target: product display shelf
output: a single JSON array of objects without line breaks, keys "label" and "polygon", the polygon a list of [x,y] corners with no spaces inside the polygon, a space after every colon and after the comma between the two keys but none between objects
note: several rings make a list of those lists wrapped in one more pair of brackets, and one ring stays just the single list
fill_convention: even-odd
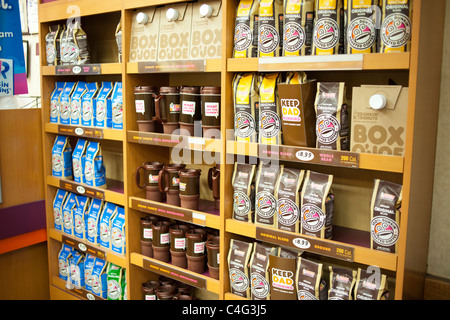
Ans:
[{"label": "product display shelf", "polygon": [[127,62],[127,73],[130,74],[160,73],[166,73],[171,71],[169,70],[173,70],[173,72],[179,72],[180,68],[184,68],[187,70],[183,72],[191,72],[199,70],[202,72],[220,72],[222,67],[222,59],[205,59],[203,60],[185,60],[162,62]]},{"label": "product display shelf", "polygon": [[66,287],[67,283],[62,279],[58,277],[54,276],[50,280],[51,286],[55,288],[59,289],[57,294],[55,294],[55,299],[62,300],[106,300],[98,296],[88,292],[84,289],[80,288],[72,288],[70,289]]},{"label": "product display shelf", "polygon": [[110,0],[105,2],[101,1],[83,0],[58,0],[53,2],[41,3],[39,5],[39,19],[40,23],[69,19],[79,17],[101,14],[111,12],[117,12],[121,11],[122,5],[122,0]]},{"label": "product display shelf", "polygon": [[85,66],[90,66],[86,73],[83,69],[81,65],[79,69],[74,69],[74,66],[43,66],[42,71],[43,76],[68,75],[81,75],[89,73],[92,74],[98,74],[103,75],[112,74],[110,75],[117,74],[122,74],[122,63],[102,63],[100,64],[91,64]]},{"label": "product display shelf", "polygon": [[123,141],[123,130],[106,128],[88,127],[73,125],[64,125],[53,123],[46,122],[45,125],[44,130],[49,133],[59,134],[79,137],[88,138],[86,139],[93,138],[106,140]]}]

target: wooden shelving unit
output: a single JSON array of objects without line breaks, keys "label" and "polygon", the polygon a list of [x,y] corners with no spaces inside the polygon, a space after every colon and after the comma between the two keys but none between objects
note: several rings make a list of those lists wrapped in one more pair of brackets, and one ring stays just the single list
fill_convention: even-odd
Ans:
[{"label": "wooden shelving unit", "polygon": [[[400,54],[368,54],[325,57],[269,58],[232,59],[235,16],[238,0],[222,0],[222,58],[196,61],[199,70],[178,72],[174,70],[153,71],[150,63],[129,62],[133,10],[140,8],[183,1],[111,0],[107,2],[80,0],[60,0],[39,5],[40,37],[40,52],[45,52],[45,37],[49,25],[64,22],[75,15],[73,10],[77,10],[87,35],[93,39],[92,49],[96,58],[92,63],[101,67],[99,74],[60,75],[55,67],[46,66],[45,55],[41,55],[41,73],[44,164],[51,295],[53,299],[90,299],[84,293],[68,290],[58,275],[57,255],[63,242],[75,240],[54,229],[52,204],[57,188],[81,192],[124,206],[126,219],[126,255],[119,255],[106,251],[107,260],[127,269],[128,299],[142,300],[141,283],[166,275],[179,280],[181,274],[185,282],[199,281],[194,286],[202,299],[237,300],[241,298],[231,293],[228,274],[227,257],[230,239],[260,240],[293,249],[291,242],[280,243],[274,240],[278,234],[284,239],[292,240],[301,235],[232,220],[233,205],[231,180],[233,172],[233,164],[237,157],[265,158],[277,151],[286,166],[333,174],[335,178],[333,185],[336,197],[335,235],[332,240],[321,240],[305,237],[312,243],[319,241],[321,245],[341,248],[346,254],[340,257],[311,252],[324,260],[354,266],[378,266],[388,274],[393,285],[390,289],[394,299],[420,298],[423,291],[432,196],[434,162],[442,47],[442,28],[444,1],[414,0],[414,9],[411,52]],[[320,162],[310,163],[296,158],[296,152],[303,150],[318,152],[314,149],[285,146],[267,146],[254,143],[237,143],[223,132],[234,127],[232,80],[236,72],[284,72],[294,70],[304,71],[319,81],[346,81],[348,98],[351,98],[352,87],[364,84],[386,84],[390,79],[410,88],[406,150],[404,157],[346,152],[332,152],[342,161],[332,165]],[[139,85],[170,86],[192,85],[222,86],[221,111],[222,139],[208,139],[139,132],[134,109],[134,87]],[[198,274],[143,256],[140,250],[140,218],[150,213],[220,231],[220,280],[212,279],[208,273]],[[124,129],[119,130],[57,125],[49,122],[50,96],[56,81],[123,81]],[[145,199],[144,191],[138,188],[135,181],[136,169],[146,161],[158,161],[169,164],[180,149],[187,154],[189,160],[202,159],[200,163],[187,166],[201,169],[201,202],[199,210],[189,210]],[[51,151],[56,134],[68,135],[72,140],[81,137],[102,142],[107,167],[108,189],[93,188],[51,176]],[[390,254],[370,249],[368,229],[370,197],[375,178],[384,179],[403,184],[403,200],[400,230],[400,247],[398,254]],[[216,162],[221,163],[220,209],[214,209],[212,194],[207,187],[207,172]],[[122,20],[122,63],[118,62],[114,33],[118,20]],[[204,161],[204,153],[217,154],[213,162]]]}]

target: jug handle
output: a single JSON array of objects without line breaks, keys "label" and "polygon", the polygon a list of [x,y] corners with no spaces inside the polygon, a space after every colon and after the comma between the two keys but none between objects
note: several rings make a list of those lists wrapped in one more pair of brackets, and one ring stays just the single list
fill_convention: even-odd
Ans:
[{"label": "jug handle", "polygon": [[140,186],[140,171],[141,169],[145,170],[146,169],[142,166],[141,165],[138,169],[137,167],[136,174],[136,184],[140,189],[144,189],[145,185],[144,186]]},{"label": "jug handle", "polygon": [[155,106],[155,119],[159,122],[163,122],[162,118],[161,117],[160,104],[160,100],[163,96],[164,95],[160,95],[152,94],[153,98],[154,98]]},{"label": "jug handle", "polygon": [[[166,169],[162,169],[159,173],[159,177],[158,186],[161,193],[167,193],[169,189],[169,183],[170,183],[169,179],[169,175],[167,170]],[[163,184],[164,182],[164,186]]]}]

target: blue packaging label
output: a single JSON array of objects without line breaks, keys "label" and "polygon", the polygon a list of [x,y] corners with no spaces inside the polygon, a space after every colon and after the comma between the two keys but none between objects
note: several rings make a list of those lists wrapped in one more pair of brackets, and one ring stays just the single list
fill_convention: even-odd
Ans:
[{"label": "blue packaging label", "polygon": [[85,82],[81,82],[81,81],[77,83],[76,88],[75,88],[71,97],[71,109],[70,124],[75,125],[80,125],[81,123],[81,101],[84,94],[86,93],[87,89],[87,83]]},{"label": "blue packaging label", "polygon": [[55,88],[53,92],[52,93],[50,103],[50,123],[57,123],[59,122],[60,110],[60,98],[65,85],[65,82],[56,82]]},{"label": "blue packaging label", "polygon": [[99,225],[100,230],[99,237],[99,242],[100,246],[101,246],[108,249],[110,248],[110,244],[111,230],[112,220],[114,217],[117,211],[116,210],[117,206],[115,204],[107,202],[104,207],[100,220]]},{"label": "blue packaging label", "polygon": [[76,86],[76,82],[66,82],[62,93],[60,99],[60,118],[59,123],[68,125],[69,123],[70,125],[71,109],[71,96]]},{"label": "blue packaging label", "polygon": [[87,228],[86,239],[90,242],[94,244],[97,244],[97,239],[99,232],[98,224],[103,204],[102,200],[96,199],[92,199],[87,219]]},{"label": "blue packaging label", "polygon": [[73,178],[75,182],[79,183],[83,183],[84,179],[83,181],[84,173],[83,156],[85,156],[86,146],[87,148],[88,141],[83,139],[78,139],[78,140],[72,155],[73,171]]},{"label": "blue packaging label", "polygon": [[111,249],[115,252],[121,254],[125,254],[125,242],[126,244],[125,237],[125,221],[124,208],[120,206],[117,206],[117,213],[113,220],[111,232]]},{"label": "blue packaging label", "polygon": [[63,220],[62,215],[62,207],[65,201],[68,194],[68,192],[64,190],[60,189],[58,189],[54,199],[53,206],[54,226],[56,230],[62,231],[62,224]]},{"label": "blue packaging label", "polygon": [[123,99],[122,86],[122,82],[116,82],[112,95],[111,101],[112,107],[112,128],[115,129],[123,129]]},{"label": "blue packaging label", "polygon": [[84,95],[81,100],[82,106],[82,111],[81,124],[84,126],[95,126],[96,105],[95,101],[97,101],[95,97],[99,90],[98,85],[95,81],[94,83],[87,83],[87,91]]},{"label": "blue packaging label", "polygon": [[52,151],[52,175],[56,177],[72,179],[72,149],[69,143],[68,137],[58,135],[55,139],[55,142]]},{"label": "blue packaging label", "polygon": [[112,127],[112,118],[111,95],[113,88],[113,82],[103,82],[96,101],[96,113],[95,126],[98,127],[105,128]]}]

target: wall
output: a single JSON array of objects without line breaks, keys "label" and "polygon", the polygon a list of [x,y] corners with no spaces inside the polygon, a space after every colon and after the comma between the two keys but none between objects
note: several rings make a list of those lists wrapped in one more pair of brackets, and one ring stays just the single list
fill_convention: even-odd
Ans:
[{"label": "wall", "polygon": [[450,106],[448,102],[450,99],[450,92],[448,89],[450,86],[450,0],[447,0],[445,29],[441,87],[440,108],[438,129],[434,191],[430,236],[428,263],[428,273],[435,276],[450,279],[450,233],[448,227],[450,224],[450,195],[448,192],[450,189],[450,143],[448,137],[448,132],[450,132]]}]

